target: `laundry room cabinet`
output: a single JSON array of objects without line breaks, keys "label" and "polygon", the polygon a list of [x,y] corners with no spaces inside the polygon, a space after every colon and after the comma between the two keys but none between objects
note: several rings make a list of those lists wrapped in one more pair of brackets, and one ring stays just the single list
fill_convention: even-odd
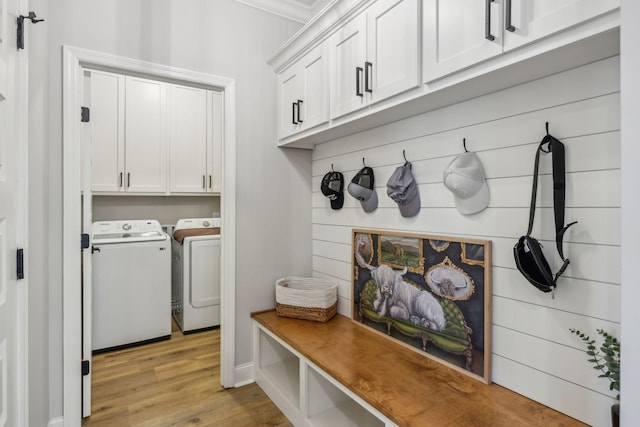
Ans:
[{"label": "laundry room cabinet", "polygon": [[328,101],[329,97],[327,44],[323,43],[313,49],[293,65],[278,76],[279,88],[279,136],[283,138],[298,132],[312,128],[328,121],[329,111]]},{"label": "laundry room cabinet", "polygon": [[141,78],[98,71],[91,71],[91,144],[92,160],[91,169],[92,191],[99,192],[165,193],[167,189],[166,166],[167,128],[167,88],[165,83]]},{"label": "laundry room cabinet", "polygon": [[332,119],[342,116],[415,87],[419,86],[420,1],[416,0],[378,0],[338,30],[329,39],[331,62],[330,80],[331,92],[330,115]]},{"label": "laundry room cabinet", "polygon": [[440,78],[543,38],[570,28],[617,9],[620,5],[620,0],[572,0],[564,1],[532,0],[460,0],[453,2],[445,0],[423,0],[423,69],[424,81],[428,83]]},{"label": "laundry room cabinet", "polygon": [[170,193],[220,193],[221,185],[221,175],[222,119],[222,94],[218,92],[197,88],[178,85],[169,85],[171,112],[170,159]]}]

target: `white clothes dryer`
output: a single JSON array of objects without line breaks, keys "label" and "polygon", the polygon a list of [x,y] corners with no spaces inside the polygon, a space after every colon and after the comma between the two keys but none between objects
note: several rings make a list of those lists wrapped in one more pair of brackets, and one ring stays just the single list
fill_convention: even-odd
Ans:
[{"label": "white clothes dryer", "polygon": [[195,332],[199,330],[212,328],[220,325],[221,279],[221,235],[220,230],[221,222],[220,218],[179,219],[174,229],[172,248],[172,312],[177,324],[183,333]]},{"label": "white clothes dryer", "polygon": [[131,221],[102,221],[92,223],[92,347],[94,351],[111,349],[171,338],[171,269],[170,236],[163,232],[160,223],[155,220],[133,220]]}]

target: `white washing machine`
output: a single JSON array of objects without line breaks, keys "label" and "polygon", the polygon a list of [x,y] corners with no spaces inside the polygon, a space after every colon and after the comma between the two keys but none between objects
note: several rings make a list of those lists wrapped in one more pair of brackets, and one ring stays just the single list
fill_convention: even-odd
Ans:
[{"label": "white washing machine", "polygon": [[102,221],[92,223],[92,281],[93,285],[92,304],[92,350],[104,350],[171,338],[171,269],[170,236],[163,232],[160,223],[155,220],[133,220],[131,221]]},{"label": "white washing machine", "polygon": [[195,219],[180,219],[174,228],[172,248],[172,309],[174,318],[183,333],[193,332],[214,327],[220,325],[221,279],[221,239],[220,230],[221,222],[220,218],[199,218]]}]

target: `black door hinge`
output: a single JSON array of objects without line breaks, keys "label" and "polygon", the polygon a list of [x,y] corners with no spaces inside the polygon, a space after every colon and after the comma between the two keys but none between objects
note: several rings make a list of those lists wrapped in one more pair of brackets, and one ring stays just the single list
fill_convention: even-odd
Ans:
[{"label": "black door hinge", "polygon": [[89,374],[90,372],[90,362],[87,360],[82,360],[82,376],[85,376]]},{"label": "black door hinge", "polygon": [[90,109],[87,107],[81,107],[81,122],[89,122],[90,120]]},{"label": "black door hinge", "polygon": [[18,280],[24,279],[24,253],[22,248],[18,248],[20,249],[17,249],[16,258],[16,276]]},{"label": "black door hinge", "polygon": [[89,248],[89,234],[85,233],[84,233],[82,234],[81,235],[81,249],[85,249]]}]

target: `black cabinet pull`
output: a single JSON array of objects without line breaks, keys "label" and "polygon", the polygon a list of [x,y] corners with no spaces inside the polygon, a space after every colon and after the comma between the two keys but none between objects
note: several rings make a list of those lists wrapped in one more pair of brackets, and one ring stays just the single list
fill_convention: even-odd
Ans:
[{"label": "black cabinet pull", "polygon": [[127,188],[130,187],[130,173],[127,173]]},{"label": "black cabinet pull", "polygon": [[123,186],[123,174],[121,171],[119,174],[119,188]]},{"label": "black cabinet pull", "polygon": [[202,175],[202,188],[205,189],[206,189],[206,176],[204,175]]},{"label": "black cabinet pull", "polygon": [[363,93],[361,87],[361,83],[363,68],[361,67],[356,67],[356,96],[358,96],[363,97]]},{"label": "black cabinet pull", "polygon": [[296,120],[296,108],[297,104],[298,103],[294,102],[292,104],[292,124],[298,124],[298,122]]},{"label": "black cabinet pull", "polygon": [[301,118],[301,106],[303,102],[302,100],[298,100],[297,103],[297,109],[298,113],[297,118],[298,123],[303,123],[303,121]]},{"label": "black cabinet pull", "polygon": [[491,34],[491,4],[495,0],[486,0],[485,22],[485,38],[490,41],[494,41],[495,37]]},{"label": "black cabinet pull", "polygon": [[213,188],[212,187],[212,175],[209,175],[209,189]]},{"label": "black cabinet pull", "polygon": [[369,85],[370,79],[372,79],[372,63],[367,61],[366,63],[365,61],[365,91],[371,93],[372,93],[372,85]]},{"label": "black cabinet pull", "polygon": [[505,28],[506,30],[511,32],[515,32],[516,28],[516,27],[512,25],[512,0],[506,0],[505,15],[506,13],[505,22]]}]

